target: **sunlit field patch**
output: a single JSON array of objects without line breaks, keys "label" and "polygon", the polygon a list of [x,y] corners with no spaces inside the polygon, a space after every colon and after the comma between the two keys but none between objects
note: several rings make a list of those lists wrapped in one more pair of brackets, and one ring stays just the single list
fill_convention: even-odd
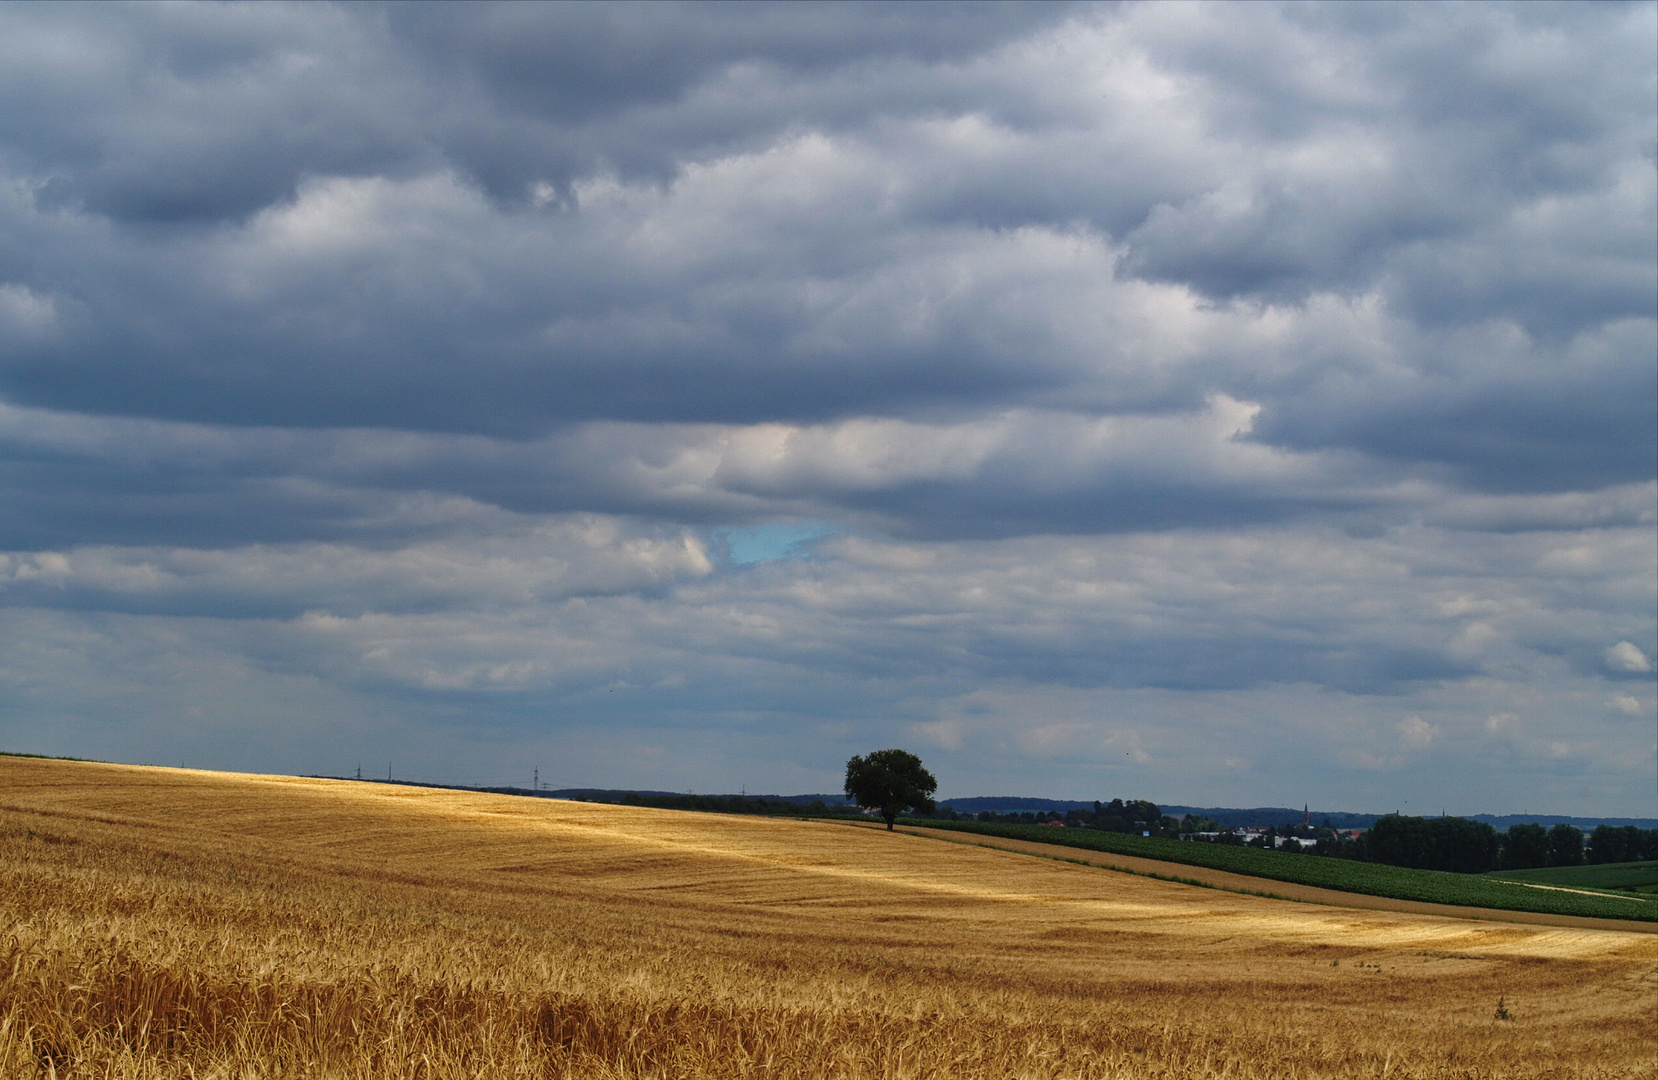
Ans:
[{"label": "sunlit field patch", "polygon": [[0,899],[6,927],[0,971],[0,1074],[9,1077],[935,1077],[1649,1077],[1658,1015],[1653,936],[1457,920],[1289,903],[912,837],[809,822],[697,814],[352,783],[0,758]]}]

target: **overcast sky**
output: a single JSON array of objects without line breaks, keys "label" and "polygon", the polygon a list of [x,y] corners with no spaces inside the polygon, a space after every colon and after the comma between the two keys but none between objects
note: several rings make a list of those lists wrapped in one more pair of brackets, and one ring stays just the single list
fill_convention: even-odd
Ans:
[{"label": "overcast sky", "polygon": [[1652,4],[467,5],[0,5],[0,746],[14,750],[266,772],[365,773],[442,781],[784,793],[838,790],[847,756],[893,745],[919,752],[949,795],[1011,794],[1382,811],[1657,816],[1658,458],[1658,9]]}]

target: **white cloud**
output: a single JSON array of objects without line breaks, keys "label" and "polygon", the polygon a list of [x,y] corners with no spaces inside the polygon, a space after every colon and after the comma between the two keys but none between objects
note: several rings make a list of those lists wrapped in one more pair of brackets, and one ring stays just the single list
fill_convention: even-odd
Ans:
[{"label": "white cloud", "polygon": [[1640,700],[1631,694],[1618,694],[1608,700],[1607,706],[1617,712],[1627,716],[1638,716],[1651,710],[1643,706]]},{"label": "white cloud", "polygon": [[15,336],[27,339],[43,337],[55,328],[58,320],[57,304],[52,297],[35,292],[25,285],[9,283],[0,285],[0,332],[9,331]]},{"label": "white cloud", "polygon": [[1416,715],[1412,715],[1399,723],[1398,728],[1401,740],[1412,750],[1423,750],[1436,740],[1440,733],[1439,729]]},{"label": "white cloud", "polygon": [[910,729],[921,739],[930,745],[953,751],[962,749],[965,739],[970,733],[970,725],[959,718],[949,718],[912,724]]},{"label": "white cloud", "polygon": [[1606,649],[1604,655],[1607,665],[1613,670],[1622,672],[1637,673],[1651,671],[1653,667],[1652,663],[1641,649],[1625,639]]},{"label": "white cloud", "polygon": [[636,592],[708,575],[714,568],[703,539],[686,529],[641,530],[620,519],[591,515],[570,515],[511,530],[500,529],[488,538],[422,542],[384,550],[345,544],[306,543],[217,549],[97,546],[0,558],[0,592],[44,583],[62,592],[104,596],[113,606],[201,604],[210,609],[250,608],[274,613],[301,608],[339,612],[377,612],[443,608],[531,608],[575,596]]}]

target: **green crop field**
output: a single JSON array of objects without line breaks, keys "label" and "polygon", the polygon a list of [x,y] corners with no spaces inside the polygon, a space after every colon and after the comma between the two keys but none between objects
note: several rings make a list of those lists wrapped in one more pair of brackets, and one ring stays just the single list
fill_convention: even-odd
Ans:
[{"label": "green crop field", "polygon": [[1658,901],[1630,895],[1573,893],[1485,876],[1412,869],[1304,854],[1293,854],[1243,847],[1127,835],[1089,829],[921,819],[909,819],[906,824],[994,836],[1190,865],[1308,886],[1406,900],[1526,912],[1658,922]]},{"label": "green crop field", "polygon": [[1633,889],[1645,892],[1658,891],[1658,860],[1594,865],[1565,866],[1513,871],[1494,871],[1486,876],[1498,879],[1520,882],[1612,891]]}]

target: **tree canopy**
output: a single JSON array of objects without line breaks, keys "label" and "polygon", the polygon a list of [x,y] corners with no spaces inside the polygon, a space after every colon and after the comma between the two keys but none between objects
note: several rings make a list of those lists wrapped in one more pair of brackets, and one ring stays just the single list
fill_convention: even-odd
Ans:
[{"label": "tree canopy", "polygon": [[862,807],[878,809],[891,831],[897,815],[911,809],[930,814],[934,808],[932,797],[937,788],[937,781],[917,756],[901,749],[887,749],[871,752],[867,757],[855,755],[847,761],[844,792]]},{"label": "tree canopy", "polygon": [[1378,819],[1366,836],[1369,854],[1374,861],[1400,866],[1465,873],[1481,873],[1496,866],[1500,838],[1490,825],[1458,817],[1427,818],[1389,815]]},{"label": "tree canopy", "polygon": [[1548,865],[1550,844],[1548,830],[1540,824],[1514,824],[1508,828],[1503,838],[1500,860],[1502,868],[1508,870],[1541,868]]}]

